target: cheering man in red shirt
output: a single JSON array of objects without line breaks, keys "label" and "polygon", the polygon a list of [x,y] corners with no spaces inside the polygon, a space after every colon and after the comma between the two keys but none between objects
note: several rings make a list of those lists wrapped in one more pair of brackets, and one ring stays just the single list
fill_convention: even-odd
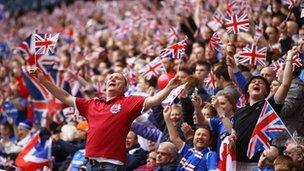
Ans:
[{"label": "cheering man in red shirt", "polygon": [[89,125],[89,129],[87,133],[87,137],[85,151],[86,157],[90,158],[87,166],[89,170],[99,170],[103,169],[120,170],[125,170],[125,164],[127,159],[125,146],[127,133],[129,132],[132,121],[139,116],[142,110],[148,109],[159,104],[168,96],[172,89],[176,88],[180,83],[179,79],[176,77],[170,80],[166,87],[153,96],[145,98],[140,96],[134,96],[124,97],[124,92],[126,91],[128,82],[125,76],[120,73],[114,73],[108,76],[106,80],[106,99],[87,99],[75,97],[55,85],[46,79],[41,71],[36,68],[30,68],[29,73],[37,78],[45,88],[57,98],[69,106],[76,107],[81,114],[87,119]]}]

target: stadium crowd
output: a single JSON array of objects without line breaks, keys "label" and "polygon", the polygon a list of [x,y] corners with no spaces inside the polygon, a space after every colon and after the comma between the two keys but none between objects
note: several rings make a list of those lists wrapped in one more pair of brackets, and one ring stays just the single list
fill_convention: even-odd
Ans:
[{"label": "stadium crowd", "polygon": [[[301,1],[269,0],[129,0],[110,1],[102,0],[88,1],[76,0],[36,11],[30,10],[22,13],[6,15],[4,6],[0,6],[0,164],[2,170],[32,170],[46,166],[52,170],[133,170],[140,171],[194,170],[281,171],[285,170],[304,171],[304,74],[302,68],[304,57],[304,24]],[[31,43],[23,40],[36,33],[60,33],[55,52],[51,54],[39,55],[32,51]],[[50,155],[29,153],[29,149],[38,134],[40,142],[50,142]],[[31,155],[37,157],[35,162],[26,165]],[[159,67],[153,66],[152,61],[158,61]],[[169,99],[169,103],[160,103]],[[272,121],[263,119],[263,115]],[[238,25],[232,22],[238,20]],[[180,91],[174,91],[181,87]]]}]

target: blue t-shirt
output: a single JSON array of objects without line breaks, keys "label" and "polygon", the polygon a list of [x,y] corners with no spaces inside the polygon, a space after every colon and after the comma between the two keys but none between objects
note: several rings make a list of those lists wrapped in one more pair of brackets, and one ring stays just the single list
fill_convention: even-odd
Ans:
[{"label": "blue t-shirt", "polygon": [[218,160],[218,156],[216,152],[212,151],[208,148],[205,148],[199,151],[192,148],[188,145],[185,142],[184,145],[182,149],[180,155],[181,153],[182,158],[180,162],[177,167],[177,170],[182,171],[192,170],[201,171],[210,171],[214,170],[215,171],[217,168]]},{"label": "blue t-shirt", "polygon": [[83,149],[78,150],[76,153],[75,153],[71,162],[71,171],[78,171],[82,165],[85,165],[86,161],[85,154],[85,150]]},{"label": "blue t-shirt", "polygon": [[209,119],[209,126],[211,131],[216,131],[217,135],[218,135],[217,138],[217,152],[219,152],[220,146],[222,141],[228,133],[228,131],[220,118],[216,117],[213,117]]},{"label": "blue t-shirt", "polygon": [[[12,118],[15,124],[18,125],[19,123],[20,122],[25,120],[26,118],[26,110],[18,110],[14,104],[10,101],[8,100],[4,100],[3,103],[3,109],[7,116],[8,117]],[[18,98],[18,101],[20,105],[25,106],[26,106],[26,99],[22,98]]]}]

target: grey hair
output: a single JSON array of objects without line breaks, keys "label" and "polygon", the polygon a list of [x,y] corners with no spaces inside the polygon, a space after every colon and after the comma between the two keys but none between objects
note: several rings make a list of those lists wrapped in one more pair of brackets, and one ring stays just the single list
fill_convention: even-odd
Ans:
[{"label": "grey hair", "polygon": [[178,153],[178,149],[175,144],[174,144],[171,142],[163,142],[159,144],[159,148],[161,146],[163,146],[167,148],[169,153],[170,153],[173,158],[178,159],[178,155],[179,157]]}]

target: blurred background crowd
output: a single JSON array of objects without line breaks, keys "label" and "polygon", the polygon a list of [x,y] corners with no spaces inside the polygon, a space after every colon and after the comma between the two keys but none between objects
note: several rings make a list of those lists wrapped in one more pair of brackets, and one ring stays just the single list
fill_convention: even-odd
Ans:
[{"label": "blurred background crowd", "polygon": [[[291,85],[282,110],[279,115],[297,143],[288,139],[292,138],[285,132],[273,141],[269,151],[261,151],[261,157],[257,161],[257,170],[283,163],[287,167],[300,170],[304,168],[304,73],[302,74],[302,63],[304,56],[304,21],[301,17],[302,1],[264,0],[230,0],[121,0],[117,1],[103,0],[88,1],[78,0],[29,0],[25,2],[14,0],[9,1],[1,0],[0,5],[0,158],[2,168],[15,170],[15,158],[41,127],[47,127],[39,134],[46,133],[52,137],[52,170],[74,170],[85,169],[84,149],[88,124],[75,109],[65,106],[49,94],[35,82],[31,82],[23,67],[35,65],[45,69],[54,83],[64,88],[75,96],[89,98],[100,98],[104,96],[105,80],[107,75],[114,72],[124,72],[131,82],[125,96],[133,94],[149,96],[163,88],[170,78],[177,74],[183,83],[189,82],[186,87],[175,100],[171,112],[170,117],[180,136],[184,141],[192,143],[194,131],[198,122],[194,112],[194,106],[191,100],[192,95],[195,89],[202,100],[202,112],[206,118],[219,117],[232,117],[238,109],[246,105],[246,93],[236,77],[238,73],[242,74],[245,80],[250,80],[251,76],[262,75],[271,86],[270,95],[275,94],[283,79],[284,63],[283,57],[296,45],[298,56],[293,72]],[[159,168],[174,170],[180,160],[176,147],[170,142],[168,132],[160,107],[145,113],[134,122],[126,140],[127,153],[130,158],[127,166],[129,170],[151,170]],[[166,71],[162,73],[155,73],[149,80],[139,71],[144,68],[154,59],[160,55],[161,50],[187,38],[186,57],[181,59],[160,58]],[[61,33],[53,55],[34,55],[24,48],[24,40],[33,33]],[[238,58],[243,49],[251,43],[267,48],[265,61],[263,65],[244,63]],[[227,27],[225,17],[230,13],[247,14],[249,24],[247,29],[231,33]],[[211,148],[218,152],[217,142],[220,132],[213,129]]]}]

